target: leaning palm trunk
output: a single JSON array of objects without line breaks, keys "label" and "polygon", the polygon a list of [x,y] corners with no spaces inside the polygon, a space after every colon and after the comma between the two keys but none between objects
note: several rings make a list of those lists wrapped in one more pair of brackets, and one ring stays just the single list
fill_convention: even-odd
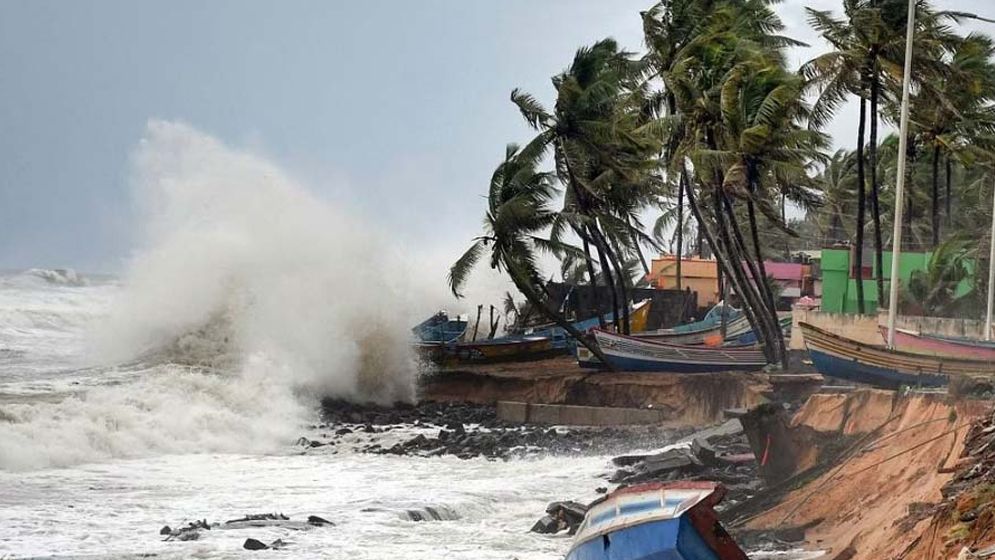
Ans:
[{"label": "leaning palm trunk", "polygon": [[600,237],[596,227],[589,224],[587,227],[587,231],[596,250],[601,267],[602,273],[611,296],[613,319],[615,326],[615,330],[618,331],[620,313],[619,312],[619,297],[612,268],[607,258],[607,248]]},{"label": "leaning palm trunk", "polygon": [[599,294],[597,287],[596,274],[594,270],[593,261],[590,249],[590,244],[586,235],[582,234],[579,229],[574,229],[582,239],[583,249],[586,257],[585,262],[588,275],[592,305],[597,316],[600,329],[606,329],[606,324]]},{"label": "leaning palm trunk", "polygon": [[[728,222],[728,229],[731,233],[732,237],[730,245],[735,247],[734,253],[738,255],[738,259],[734,264],[736,270],[741,276],[741,281],[745,289],[750,291],[750,297],[759,301],[759,305],[754,311],[761,324],[764,335],[765,345],[772,347],[775,355],[771,361],[778,361],[783,358],[781,354],[782,340],[772,325],[776,324],[776,311],[772,304],[773,299],[765,294],[768,287],[764,281],[765,276],[755,262],[756,259],[750,259],[743,236],[731,204],[724,191],[721,195],[724,203]],[[750,272],[747,278],[743,262]],[[771,317],[775,318],[772,323]]]},{"label": "leaning palm trunk", "polygon": [[[720,247],[715,235],[709,228],[705,221],[700,209],[697,204],[694,194],[694,190],[688,180],[687,196],[688,200],[688,206],[698,225],[698,233],[706,240],[715,256],[720,270],[724,270],[728,273],[731,268],[729,258]],[[744,305],[744,311],[752,327],[756,329],[758,333],[762,332],[760,329],[760,324],[752,308],[748,305]],[[764,352],[770,361],[769,351],[765,344]],[[687,171],[685,168],[682,172],[687,176]],[[731,277],[731,273],[726,275]]]},{"label": "leaning palm trunk", "polygon": [[619,258],[621,252],[617,244],[603,237],[603,241],[607,249],[607,255],[618,278],[618,282],[619,294],[621,302],[621,320],[619,332],[626,335],[630,334],[630,316],[629,303],[630,299],[629,295],[632,289],[631,280],[625,270]]},{"label": "leaning palm trunk", "polygon": [[566,331],[572,337],[589,350],[601,361],[604,366],[613,371],[617,371],[598,346],[576,328],[559,313],[549,306],[546,300],[518,270],[509,266],[508,271],[513,282],[530,303],[544,315]]},{"label": "leaning palm trunk", "polygon": [[877,168],[878,106],[880,92],[879,73],[876,67],[871,79],[870,110],[871,114],[869,148],[869,165],[871,172],[871,201],[872,217],[874,232],[876,280],[878,308],[882,308],[884,289],[883,244],[879,195],[879,186]]},{"label": "leaning palm trunk", "polygon": [[776,303],[773,298],[773,295],[766,281],[767,276],[759,236],[758,226],[754,206],[752,199],[748,199],[747,203],[748,213],[754,250],[754,254],[758,264],[760,276],[758,279],[758,284],[762,289],[767,300],[770,312],[769,318],[773,321],[774,329],[774,338],[781,356],[782,365],[786,370],[788,366],[788,358],[783,335],[777,315]]}]

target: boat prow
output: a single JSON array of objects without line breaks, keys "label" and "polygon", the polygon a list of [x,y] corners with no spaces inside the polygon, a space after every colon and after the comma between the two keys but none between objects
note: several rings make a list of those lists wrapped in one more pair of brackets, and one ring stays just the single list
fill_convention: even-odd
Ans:
[{"label": "boat prow", "polygon": [[574,543],[566,556],[566,560],[632,560],[655,559],[708,560],[748,560],[747,556],[721,526],[714,508],[727,493],[723,486],[714,482],[694,481],[679,481],[666,483],[648,483],[617,490],[590,508],[577,532]]}]

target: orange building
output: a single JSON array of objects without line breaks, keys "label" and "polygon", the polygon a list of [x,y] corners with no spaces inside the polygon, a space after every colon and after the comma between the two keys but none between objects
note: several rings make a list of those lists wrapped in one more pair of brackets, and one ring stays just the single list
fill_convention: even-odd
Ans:
[{"label": "orange building", "polygon": [[[689,289],[697,294],[698,305],[702,307],[712,306],[720,300],[720,296],[718,288],[718,279],[717,264],[715,260],[694,258],[682,258],[681,266],[682,289]],[[653,259],[647,279],[648,283],[655,288],[662,289],[676,289],[676,258],[672,255],[664,255],[658,258]]]}]

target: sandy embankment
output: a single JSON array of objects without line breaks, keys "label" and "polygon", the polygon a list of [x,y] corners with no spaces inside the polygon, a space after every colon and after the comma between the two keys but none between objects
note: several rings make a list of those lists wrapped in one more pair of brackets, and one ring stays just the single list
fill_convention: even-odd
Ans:
[{"label": "sandy embankment", "polygon": [[791,492],[776,506],[751,521],[748,525],[752,530],[807,526],[805,537],[809,547],[831,551],[827,557],[836,560],[860,560],[904,558],[931,522],[930,505],[942,501],[941,488],[952,478],[952,467],[960,456],[969,424],[991,406],[989,402],[967,401],[951,404],[945,396],[921,394],[902,396],[890,391],[862,390],[848,395],[813,395],[793,418],[793,425],[809,427],[822,434],[835,433],[852,438],[854,452],[843,461],[814,480]]}]

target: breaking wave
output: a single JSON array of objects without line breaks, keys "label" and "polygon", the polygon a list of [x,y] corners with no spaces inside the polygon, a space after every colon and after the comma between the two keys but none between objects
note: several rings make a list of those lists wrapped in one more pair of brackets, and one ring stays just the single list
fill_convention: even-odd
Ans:
[{"label": "breaking wave", "polygon": [[140,215],[140,246],[121,279],[121,287],[101,325],[90,336],[95,359],[117,374],[126,362],[125,382],[93,388],[55,403],[7,404],[0,420],[0,468],[30,468],[167,452],[254,452],[274,450],[291,442],[301,425],[313,417],[317,398],[327,396],[384,403],[414,399],[415,368],[409,348],[409,327],[415,314],[400,258],[386,242],[348,214],[321,201],[265,159],[232,148],[184,124],[152,120],[134,156],[133,188]]}]

